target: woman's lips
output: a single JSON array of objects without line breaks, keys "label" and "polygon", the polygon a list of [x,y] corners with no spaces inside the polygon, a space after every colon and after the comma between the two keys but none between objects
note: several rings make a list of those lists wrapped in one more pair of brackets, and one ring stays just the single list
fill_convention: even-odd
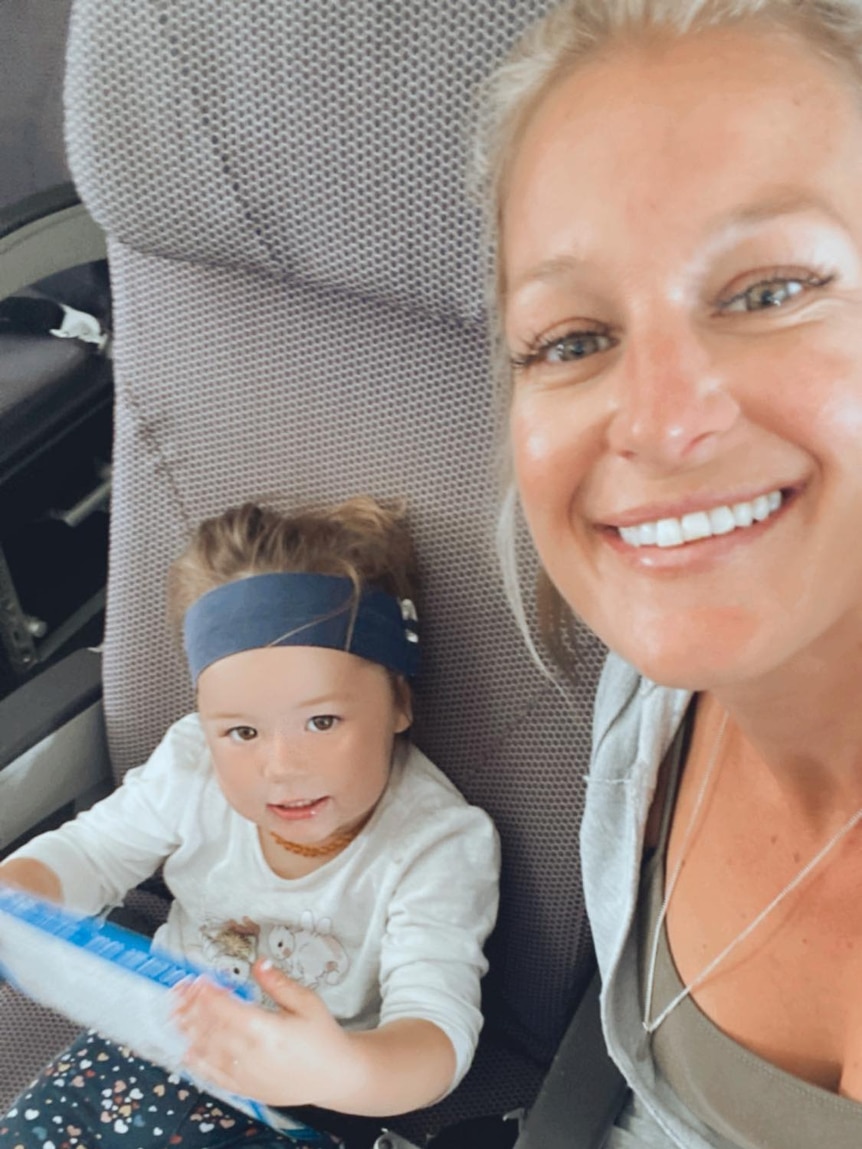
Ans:
[{"label": "woman's lips", "polygon": [[619,535],[626,544],[636,547],[656,545],[661,548],[675,547],[713,537],[719,537],[737,530],[748,530],[755,522],[763,522],[779,511],[785,499],[782,489],[774,489],[766,494],[761,495],[752,500],[714,506],[708,510],[698,510],[679,516],[663,516],[631,526],[618,526]]},{"label": "woman's lips", "polygon": [[296,821],[310,819],[316,817],[328,800],[326,796],[318,799],[306,800],[285,804],[268,804],[267,809],[280,819],[286,821]]},{"label": "woman's lips", "polygon": [[601,536],[614,553],[631,567],[657,575],[664,574],[669,576],[700,573],[711,569],[715,563],[725,561],[772,531],[785,517],[795,505],[798,492],[788,492],[780,507],[763,520],[746,527],[668,547],[649,545],[632,546],[624,541],[616,527],[605,526],[598,528]]},{"label": "woman's lips", "polygon": [[754,520],[749,525],[735,524],[725,532],[688,540],[674,539],[671,545],[656,545],[657,541],[632,545],[624,539],[619,528],[608,524],[597,525],[597,530],[607,545],[629,565],[637,569],[657,574],[689,574],[709,570],[715,562],[723,561],[771,531],[795,505],[800,493],[800,488],[784,488],[781,493],[781,502],[760,521]]}]

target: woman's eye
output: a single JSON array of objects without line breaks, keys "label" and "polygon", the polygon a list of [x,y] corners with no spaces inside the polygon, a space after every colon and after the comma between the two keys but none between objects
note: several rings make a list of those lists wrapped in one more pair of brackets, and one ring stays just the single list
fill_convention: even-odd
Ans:
[{"label": "woman's eye", "polygon": [[607,350],[614,346],[615,340],[611,335],[597,331],[580,331],[539,341],[522,356],[512,356],[511,362],[514,368],[528,368],[538,363],[555,365],[576,362]]},{"label": "woman's eye", "polygon": [[594,332],[571,334],[553,342],[545,351],[545,359],[550,362],[566,362],[583,358],[608,349],[612,346],[612,339],[607,335]]},{"label": "woman's eye", "polygon": [[248,742],[253,740],[257,737],[258,731],[254,728],[250,726],[236,726],[228,730],[227,734],[230,739],[235,742]]},{"label": "woman's eye", "polygon": [[781,307],[802,294],[808,289],[824,286],[830,281],[831,277],[811,277],[807,278],[775,277],[755,283],[743,291],[720,303],[720,310],[724,312],[752,312]]},{"label": "woman's eye", "polygon": [[335,715],[317,715],[309,719],[306,725],[306,729],[311,732],[326,732],[334,728],[338,720]]}]

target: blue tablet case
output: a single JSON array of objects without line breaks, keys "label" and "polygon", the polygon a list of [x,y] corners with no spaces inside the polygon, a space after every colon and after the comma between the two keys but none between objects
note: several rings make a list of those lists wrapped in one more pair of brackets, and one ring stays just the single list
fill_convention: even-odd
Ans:
[{"label": "blue tablet case", "polygon": [[22,891],[0,884],[0,974],[30,997],[165,1068],[179,1074],[248,1115],[268,1125],[299,1145],[334,1149],[344,1144],[339,1138],[310,1127],[278,1109],[222,1092],[194,1079],[182,1063],[185,1042],[171,1019],[169,990],[184,978],[205,974],[248,1001],[249,993],[215,973],[151,947],[150,939],[112,923],[79,915]]}]

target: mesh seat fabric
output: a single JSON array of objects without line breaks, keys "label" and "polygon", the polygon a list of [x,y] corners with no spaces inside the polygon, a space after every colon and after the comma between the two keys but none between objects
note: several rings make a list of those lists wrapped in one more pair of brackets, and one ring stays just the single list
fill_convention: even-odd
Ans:
[{"label": "mesh seat fabric", "polygon": [[[483,308],[485,267],[478,212],[465,195],[466,125],[473,90],[527,24],[548,5],[529,0],[429,0],[398,4],[344,0],[185,0],[180,6],[163,0],[77,0],[73,11],[67,75],[67,137],[74,176],[86,204],[109,234],[115,312],[116,446],[105,670],[105,717],[117,775],[146,757],[171,720],[193,707],[187,675],[164,618],[165,571],[199,519],[250,497],[284,508],[358,493],[406,498],[421,563],[425,666],[417,694],[415,739],[469,797],[492,813],[504,842],[503,905],[490,950],[485,1037],[474,1071],[441,1110],[404,1123],[413,1132],[453,1118],[529,1104],[593,965],[580,885],[578,836],[589,747],[592,695],[603,652],[586,634],[579,639],[579,680],[560,689],[535,668],[506,606],[492,543],[497,504],[494,413]],[[528,544],[520,540],[527,586],[533,576]]]}]

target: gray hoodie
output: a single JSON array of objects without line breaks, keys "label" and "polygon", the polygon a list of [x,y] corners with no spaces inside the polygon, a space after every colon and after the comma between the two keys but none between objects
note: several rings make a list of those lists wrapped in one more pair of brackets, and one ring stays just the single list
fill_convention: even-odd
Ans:
[{"label": "gray hoodie", "polygon": [[581,836],[581,851],[585,898],[603,983],[601,1006],[604,1034],[611,1055],[639,1099],[638,1109],[650,1115],[667,1139],[668,1146],[683,1149],[728,1149],[729,1143],[696,1119],[678,1099],[656,1068],[643,1027],[638,972],[637,934],[635,924],[645,829],[661,763],[683,718],[691,696],[688,692],[656,686],[615,655],[608,655],[596,698],[592,756]]}]

